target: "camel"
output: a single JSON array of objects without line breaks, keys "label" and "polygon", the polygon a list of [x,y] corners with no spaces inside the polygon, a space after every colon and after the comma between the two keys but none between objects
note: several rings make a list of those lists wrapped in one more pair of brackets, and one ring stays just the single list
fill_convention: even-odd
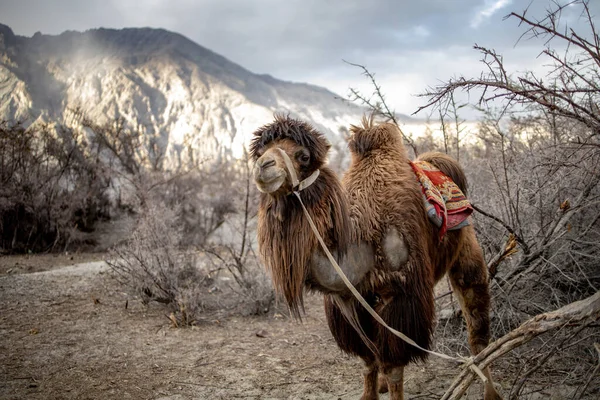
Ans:
[{"label": "camel", "polygon": [[[303,295],[306,290],[323,293],[326,318],[331,332],[341,351],[362,358],[365,364],[363,400],[378,399],[378,393],[389,391],[391,400],[403,399],[403,369],[408,363],[426,359],[427,353],[406,343],[376,322],[352,296],[323,253],[297,198],[292,193],[299,190],[303,202],[325,243],[350,281],[387,324],[411,338],[422,348],[429,349],[435,320],[433,285],[447,273],[466,320],[470,350],[474,356],[487,346],[490,336],[488,275],[482,252],[471,225],[446,233],[440,240],[439,229],[429,222],[423,200],[423,192],[412,168],[398,127],[389,123],[375,124],[372,118],[362,120],[362,126],[352,126],[349,144],[352,160],[342,182],[325,163],[330,146],[325,137],[307,122],[276,114],[274,121],[256,130],[249,149],[254,163],[254,181],[260,192],[257,235],[260,257],[270,273],[275,289],[285,300],[293,316],[300,317],[303,310]],[[459,164],[443,153],[427,153],[420,157],[447,175],[466,193],[466,178]],[[483,371],[488,380],[484,388],[484,399],[501,399],[493,385],[490,372],[488,367]]]}]

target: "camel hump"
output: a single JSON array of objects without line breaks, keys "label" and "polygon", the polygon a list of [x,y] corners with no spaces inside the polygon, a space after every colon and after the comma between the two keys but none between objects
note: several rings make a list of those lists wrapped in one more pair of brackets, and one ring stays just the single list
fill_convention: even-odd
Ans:
[{"label": "camel hump", "polygon": [[461,166],[455,159],[448,155],[440,152],[427,152],[418,156],[418,160],[427,162],[433,165],[445,174],[447,175],[456,183],[466,197],[468,186],[466,176]]},{"label": "camel hump", "polygon": [[390,123],[376,123],[373,114],[369,116],[363,116],[362,121],[362,125],[351,125],[350,128],[351,135],[348,143],[350,151],[356,155],[364,157],[370,152],[377,149],[392,148],[403,148],[401,132],[397,125]]}]

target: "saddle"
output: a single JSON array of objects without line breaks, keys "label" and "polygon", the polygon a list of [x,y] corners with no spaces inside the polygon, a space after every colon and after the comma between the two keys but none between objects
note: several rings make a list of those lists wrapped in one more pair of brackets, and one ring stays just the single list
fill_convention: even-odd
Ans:
[{"label": "saddle", "polygon": [[470,202],[458,186],[451,178],[431,164],[425,161],[416,161],[410,163],[422,188],[424,205],[431,223],[439,228],[439,236],[440,241],[448,230],[458,230],[471,224],[469,216],[473,213],[473,209]]}]

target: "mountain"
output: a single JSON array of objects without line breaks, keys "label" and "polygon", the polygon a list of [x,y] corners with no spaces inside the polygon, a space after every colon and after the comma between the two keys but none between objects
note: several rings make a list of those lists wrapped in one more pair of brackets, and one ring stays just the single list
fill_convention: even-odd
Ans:
[{"label": "mountain", "polygon": [[285,82],[266,75],[255,74],[178,34],[160,29],[95,29],[84,32],[68,31],[55,36],[37,33],[31,37],[17,36],[8,26],[0,24],[0,116],[2,120],[53,121],[73,125],[77,123],[72,110],[81,110],[86,117],[98,123],[106,123],[120,117],[143,134],[155,136],[171,160],[179,159],[186,143],[201,155],[212,157],[239,158],[253,131],[259,126],[272,120],[273,112],[288,112],[292,115],[310,121],[323,131],[334,143],[342,141],[338,129],[357,122],[363,113],[361,108],[340,100],[338,96],[324,88],[302,83]]}]

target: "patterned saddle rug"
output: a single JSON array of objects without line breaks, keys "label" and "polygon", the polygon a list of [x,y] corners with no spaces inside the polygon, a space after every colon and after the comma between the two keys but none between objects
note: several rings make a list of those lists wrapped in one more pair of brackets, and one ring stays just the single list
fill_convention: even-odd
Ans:
[{"label": "patterned saddle rug", "polygon": [[410,163],[422,187],[424,202],[429,219],[433,224],[439,228],[440,241],[448,230],[457,230],[470,225],[470,220],[468,217],[472,214],[473,209],[469,201],[457,185],[445,174],[430,163],[423,161],[416,161]]}]

